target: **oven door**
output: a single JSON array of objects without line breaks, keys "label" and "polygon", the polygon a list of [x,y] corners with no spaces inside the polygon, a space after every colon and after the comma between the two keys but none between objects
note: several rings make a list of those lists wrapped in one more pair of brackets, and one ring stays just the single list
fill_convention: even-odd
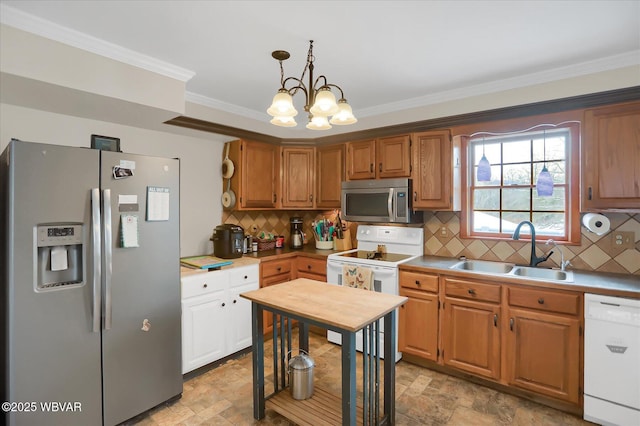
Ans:
[{"label": "oven door", "polygon": [[[329,259],[327,263],[327,283],[335,285],[342,285],[343,266],[346,265],[352,266],[356,265],[373,269],[374,290],[379,292],[398,295],[398,270],[396,266],[390,267],[379,266],[349,261],[343,261],[335,259]],[[341,334],[328,329],[327,336],[328,341],[341,345]],[[356,335],[356,349],[362,353],[363,348],[363,343],[362,332],[358,331]],[[380,348],[384,347],[384,332],[380,333]],[[401,359],[402,354],[396,350],[396,362]],[[381,330],[384,330],[384,319],[379,321]],[[398,324],[396,320],[396,349],[397,347],[397,328]],[[384,358],[383,353],[380,357]]]},{"label": "oven door", "polygon": [[374,265],[362,264],[354,262],[346,262],[338,260],[328,260],[327,265],[327,283],[332,284],[343,285],[343,281],[342,277],[344,265],[353,266],[357,265],[363,267],[371,268],[373,271],[374,291],[389,294],[398,295],[398,271],[397,267],[386,267]]}]

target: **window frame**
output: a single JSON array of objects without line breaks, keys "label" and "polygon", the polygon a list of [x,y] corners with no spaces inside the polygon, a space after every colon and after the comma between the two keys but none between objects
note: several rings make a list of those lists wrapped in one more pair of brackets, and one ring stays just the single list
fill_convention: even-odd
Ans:
[{"label": "window frame", "polygon": [[[462,146],[461,178],[462,182],[461,238],[508,241],[512,240],[511,234],[500,233],[474,232],[472,225],[473,213],[472,198],[475,165],[471,163],[473,145],[471,139],[482,135],[493,136],[505,136],[512,135],[516,136],[521,133],[542,132],[547,129],[567,128],[570,134],[565,161],[566,166],[565,195],[565,236],[546,236],[542,238],[552,238],[560,244],[579,245],[581,236],[580,227],[580,160],[579,156],[581,140],[580,122],[571,120],[555,124],[544,124],[533,126],[524,130],[499,133],[484,131],[462,136],[461,140]],[[522,240],[530,239],[529,234],[521,234]],[[530,217],[534,211],[532,207],[532,201],[529,212]],[[495,188],[507,188],[502,183]],[[529,186],[535,192],[535,183]],[[510,210],[503,210],[501,204],[499,212]],[[531,159],[532,164],[538,162]]]}]

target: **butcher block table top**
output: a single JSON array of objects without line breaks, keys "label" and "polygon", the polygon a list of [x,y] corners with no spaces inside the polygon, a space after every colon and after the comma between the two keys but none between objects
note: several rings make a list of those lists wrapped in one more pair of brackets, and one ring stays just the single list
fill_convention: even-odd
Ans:
[{"label": "butcher block table top", "polygon": [[356,332],[376,320],[384,316],[407,301],[407,297],[393,295],[340,286],[304,278],[299,278],[291,281],[243,293],[240,296],[265,306],[273,308],[352,332]]}]

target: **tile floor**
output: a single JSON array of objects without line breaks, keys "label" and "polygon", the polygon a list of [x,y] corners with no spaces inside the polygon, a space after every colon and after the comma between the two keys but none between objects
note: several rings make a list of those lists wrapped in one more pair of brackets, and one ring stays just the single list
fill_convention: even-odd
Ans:
[{"label": "tile floor", "polygon": [[[396,366],[396,425],[453,425],[457,426],[486,425],[593,425],[575,416],[453,377],[401,361]],[[129,422],[128,425],[152,426],[165,425],[291,425],[291,423],[273,411],[267,410],[266,418],[260,421],[253,420],[252,389],[252,363],[250,353],[229,361],[198,376],[185,381],[183,394],[180,400],[162,405]],[[340,395],[340,347],[327,342],[325,338],[311,333],[310,352],[316,364],[314,371],[315,383],[337,395]],[[270,360],[265,359],[265,375],[272,374]],[[266,343],[265,352],[272,346]],[[269,394],[271,390],[264,391]]]}]

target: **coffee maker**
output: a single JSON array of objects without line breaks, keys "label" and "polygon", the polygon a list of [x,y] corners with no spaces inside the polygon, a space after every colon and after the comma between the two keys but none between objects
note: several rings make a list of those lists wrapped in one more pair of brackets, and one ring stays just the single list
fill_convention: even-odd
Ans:
[{"label": "coffee maker", "polygon": [[292,217],[290,220],[290,227],[291,225],[290,231],[291,235],[290,242],[290,247],[293,249],[299,249],[303,248],[303,240],[304,242],[303,233],[303,223],[302,218],[298,217]]}]

